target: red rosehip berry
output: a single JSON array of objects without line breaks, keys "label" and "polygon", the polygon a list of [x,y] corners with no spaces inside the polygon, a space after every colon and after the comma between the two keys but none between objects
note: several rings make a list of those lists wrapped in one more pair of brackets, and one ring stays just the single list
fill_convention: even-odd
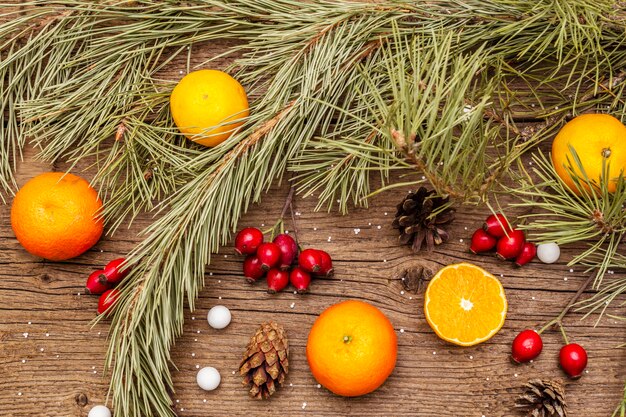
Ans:
[{"label": "red rosehip berry", "polygon": [[235,239],[235,250],[238,254],[242,255],[246,255],[255,254],[258,248],[263,242],[263,233],[259,229],[255,228],[243,228],[237,235]]},{"label": "red rosehip berry", "polygon": [[477,229],[472,236],[469,250],[475,254],[486,252],[493,249],[496,245],[497,239],[482,229]]},{"label": "red rosehip berry", "polygon": [[332,259],[328,253],[322,250],[317,250],[320,257],[320,268],[316,275],[328,277],[332,276],[334,272],[333,266]]},{"label": "red rosehip berry", "polygon": [[304,249],[300,254],[298,260],[299,266],[307,272],[316,273],[320,271],[322,261],[321,256],[318,250],[314,249]]},{"label": "red rosehip berry", "polygon": [[525,241],[525,237],[523,231],[517,229],[511,230],[513,231],[508,232],[508,236],[504,236],[499,239],[496,246],[496,252],[498,257],[502,259],[513,259],[517,257],[522,251]]},{"label": "red rosehip berry", "polygon": [[110,289],[111,285],[107,280],[103,270],[96,270],[90,274],[86,282],[86,289],[89,294],[93,294],[97,295],[101,294]]},{"label": "red rosehip berry", "polygon": [[280,249],[281,253],[279,268],[283,270],[288,270],[297,256],[298,252],[298,247],[296,241],[290,236],[286,234],[279,234],[274,238],[273,243],[277,245]]},{"label": "red rosehip berry", "polygon": [[503,214],[493,214],[488,217],[483,225],[483,229],[492,236],[498,238],[504,236],[512,230],[510,225]]},{"label": "red rosehip berry", "polygon": [[520,253],[515,260],[515,265],[520,267],[530,262],[535,256],[537,251],[535,244],[529,242],[525,242]]},{"label": "red rosehip berry", "polygon": [[98,314],[102,314],[108,311],[116,302],[120,294],[120,291],[116,289],[109,289],[100,296],[97,310]]},{"label": "red rosehip berry", "polygon": [[588,359],[586,351],[583,347],[575,343],[571,343],[562,347],[559,354],[559,363],[564,372],[571,378],[574,379],[579,378],[586,367]]},{"label": "red rosehip berry", "polygon": [[294,287],[298,293],[303,293],[307,292],[311,281],[311,275],[306,271],[300,267],[295,267],[291,272],[289,276],[289,281]]},{"label": "red rosehip berry", "polygon": [[512,342],[512,359],[518,363],[525,363],[538,357],[542,350],[543,346],[542,338],[535,330],[527,329],[519,333]]},{"label": "red rosehip berry", "polygon": [[103,270],[103,274],[108,282],[112,285],[116,285],[124,279],[130,271],[125,264],[124,266],[121,265],[125,262],[125,258],[119,258],[111,261],[105,266]]},{"label": "red rosehip berry", "polygon": [[258,248],[256,254],[261,262],[261,267],[266,271],[275,266],[277,266],[280,261],[282,253],[280,247],[274,243],[269,242],[267,243],[262,243]]},{"label": "red rosehip berry", "polygon": [[250,255],[244,260],[243,265],[243,270],[244,276],[249,283],[252,283],[264,276],[265,272],[262,267],[262,264],[259,258],[255,255]]},{"label": "red rosehip berry", "polygon": [[267,273],[267,277],[268,293],[272,293],[271,294],[279,292],[286,288],[289,283],[289,275],[290,275],[288,271],[272,268]]}]

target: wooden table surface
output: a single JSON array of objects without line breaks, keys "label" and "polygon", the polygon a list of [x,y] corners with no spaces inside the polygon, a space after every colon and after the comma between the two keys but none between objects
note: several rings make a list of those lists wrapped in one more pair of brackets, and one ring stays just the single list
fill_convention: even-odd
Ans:
[{"label": "wooden table surface", "polygon": [[[451,241],[431,253],[416,255],[397,244],[397,232],[391,226],[396,204],[403,196],[405,189],[382,193],[371,200],[369,209],[353,209],[348,216],[315,212],[314,198],[294,200],[299,238],[303,245],[323,248],[333,256],[336,268],[335,278],[314,281],[310,294],[297,295],[290,292],[268,295],[264,283],[246,284],[241,272],[242,260],[226,246],[207,269],[206,287],[200,294],[196,312],[187,312],[184,333],[174,348],[175,409],[180,416],[352,416],[495,417],[519,415],[511,408],[522,384],[531,378],[565,378],[556,363],[562,340],[557,331],[545,333],[543,353],[535,363],[517,366],[509,361],[511,341],[520,330],[546,322],[557,315],[586,278],[583,267],[569,268],[565,264],[582,245],[565,248],[559,264],[545,265],[536,261],[520,269],[489,256],[478,256],[467,253],[469,238],[488,213],[486,208],[462,207],[450,231]],[[107,342],[107,322],[89,326],[96,313],[97,297],[84,294],[84,284],[89,273],[114,258],[123,256],[140,241],[139,232],[152,221],[150,215],[141,216],[129,229],[121,228],[112,236],[106,236],[84,255],[66,262],[49,262],[31,256],[18,244],[10,227],[10,205],[1,205],[0,210],[0,417],[21,416],[71,417],[86,416],[91,407],[106,401],[108,381],[103,365]],[[398,333],[398,363],[391,377],[378,391],[360,398],[341,398],[318,386],[308,369],[305,354],[306,337],[315,318],[328,306],[345,299],[361,299],[376,305],[389,317]],[[508,319],[500,332],[488,342],[468,348],[454,346],[439,340],[426,323],[423,312],[423,290],[416,293],[405,291],[397,274],[405,268],[422,265],[433,270],[458,261],[474,262],[501,278],[509,303]],[[626,341],[626,326],[606,316],[594,327],[596,316],[583,320],[581,313],[572,313],[564,320],[571,339],[583,345],[589,352],[588,370],[579,381],[566,380],[570,417],[608,417],[621,398],[626,374],[626,349],[615,348]],[[261,322],[272,319],[285,326],[291,343],[290,370],[285,386],[269,401],[250,400],[236,372],[247,341]],[[285,185],[276,187],[240,221],[240,226],[269,226],[278,218],[288,190]],[[66,168],[62,165],[49,166],[35,159],[36,152],[28,147],[17,173],[19,186],[38,173]],[[195,382],[197,368],[211,365],[221,371],[222,383],[216,391],[204,393]],[[229,307],[234,318],[225,330],[212,330],[205,319],[208,310],[219,303]],[[90,179],[93,173],[80,167],[73,172]],[[611,310],[625,315],[624,307]]]}]

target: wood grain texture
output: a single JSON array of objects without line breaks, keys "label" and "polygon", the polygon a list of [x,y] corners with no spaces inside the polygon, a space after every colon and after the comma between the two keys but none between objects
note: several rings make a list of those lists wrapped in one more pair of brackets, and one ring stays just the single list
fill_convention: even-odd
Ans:
[{"label": "wood grain texture", "polygon": [[[408,248],[397,246],[397,233],[390,225],[395,208],[405,189],[378,194],[367,209],[356,209],[346,216],[315,212],[315,199],[295,199],[300,243],[326,249],[335,259],[336,277],[313,282],[310,295],[298,295],[288,292],[268,296],[262,283],[251,286],[242,278],[241,261],[229,247],[224,248],[207,269],[206,288],[201,292],[196,312],[187,312],[184,334],[173,349],[174,405],[179,416],[356,416],[489,417],[516,416],[511,407],[523,383],[531,377],[564,378],[555,360],[562,343],[558,332],[549,332],[544,336],[545,349],[537,362],[519,367],[509,362],[510,343],[518,331],[553,319],[586,278],[581,267],[571,270],[564,264],[581,245],[566,248],[559,263],[547,266],[536,261],[520,269],[489,256],[477,256],[467,253],[468,239],[487,214],[486,208],[462,208],[451,230],[452,241],[429,254],[414,255]],[[37,416],[56,417],[85,417],[92,406],[106,401],[108,381],[103,368],[108,326],[104,322],[92,328],[98,297],[84,295],[84,282],[91,271],[124,254],[140,241],[138,234],[152,219],[146,214],[131,226],[103,239],[83,256],[66,262],[51,263],[31,256],[18,245],[10,226],[10,206],[0,206],[0,415],[15,417]],[[308,330],[319,313],[331,304],[350,298],[365,300],[381,308],[398,330],[399,352],[397,367],[386,383],[375,393],[359,398],[340,398],[317,386],[306,365],[305,347]],[[426,323],[423,312],[423,291],[416,294],[405,291],[397,272],[416,263],[437,271],[441,266],[461,261],[475,262],[501,278],[509,301],[508,317],[502,330],[490,341],[472,348],[456,347],[439,340]],[[578,381],[566,381],[570,417],[608,417],[619,400],[626,375],[626,350],[614,348],[626,339],[626,327],[605,316],[595,327],[595,317],[581,321],[581,314],[571,313],[565,320],[570,338],[586,347],[589,353],[588,372]],[[273,319],[285,325],[291,345],[290,370],[286,385],[270,401],[260,402],[249,399],[236,370],[247,342],[261,321]],[[268,226],[279,215],[288,189],[278,185],[240,221],[240,226]],[[46,170],[64,170],[64,165],[51,167],[35,160],[35,150],[28,148],[17,172],[20,186],[33,176]],[[221,371],[222,383],[215,392],[203,392],[195,382],[197,368],[211,365]],[[229,327],[220,331],[209,328],[206,319],[207,310],[220,303],[232,310],[233,320]],[[199,62],[221,49],[213,45],[204,45],[194,56]],[[176,60],[168,69],[169,77],[176,78],[185,64]],[[90,179],[91,172],[73,171]],[[612,313],[626,313],[614,306]]]}]

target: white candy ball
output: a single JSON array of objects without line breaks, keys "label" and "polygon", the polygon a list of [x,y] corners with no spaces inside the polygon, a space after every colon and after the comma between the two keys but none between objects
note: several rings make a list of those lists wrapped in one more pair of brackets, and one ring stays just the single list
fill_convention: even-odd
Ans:
[{"label": "white candy ball", "polygon": [[205,367],[200,370],[197,374],[197,383],[203,390],[210,391],[215,389],[219,386],[221,379],[219,372],[215,368],[211,367]]},{"label": "white candy ball", "polygon": [[544,244],[537,245],[537,256],[542,263],[550,264],[555,262],[559,259],[560,255],[560,250],[559,246],[555,243],[548,243]]},{"label": "white candy ball", "polygon": [[228,326],[231,321],[232,316],[228,308],[221,305],[217,305],[210,309],[208,313],[207,319],[210,326],[215,329],[222,329]]},{"label": "white candy ball", "polygon": [[111,412],[106,406],[100,405],[96,405],[98,406],[94,406],[90,411],[89,410],[88,417],[111,417]]}]

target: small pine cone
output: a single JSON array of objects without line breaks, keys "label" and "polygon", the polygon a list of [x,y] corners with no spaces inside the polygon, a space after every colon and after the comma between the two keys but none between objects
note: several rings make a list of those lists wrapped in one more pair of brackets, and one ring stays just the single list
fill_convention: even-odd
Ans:
[{"label": "small pine cone", "polygon": [[526,413],[526,417],[567,417],[565,398],[565,391],[561,381],[555,380],[547,380],[533,379],[524,385],[525,391],[516,402],[515,407]]},{"label": "small pine cone", "polygon": [[243,386],[250,386],[250,396],[257,399],[267,399],[274,394],[278,387],[282,385],[288,372],[288,362],[289,348],[286,334],[282,326],[275,322],[271,321],[262,324],[248,344],[239,369],[240,374],[243,378]]},{"label": "small pine cone", "polygon": [[405,245],[410,245],[414,252],[419,252],[425,244],[426,250],[433,251],[435,246],[445,242],[449,239],[449,235],[443,227],[454,220],[455,211],[448,206],[449,198],[434,196],[435,191],[421,187],[415,192],[410,192],[397,207],[397,211],[392,226],[400,230],[399,243]]}]

